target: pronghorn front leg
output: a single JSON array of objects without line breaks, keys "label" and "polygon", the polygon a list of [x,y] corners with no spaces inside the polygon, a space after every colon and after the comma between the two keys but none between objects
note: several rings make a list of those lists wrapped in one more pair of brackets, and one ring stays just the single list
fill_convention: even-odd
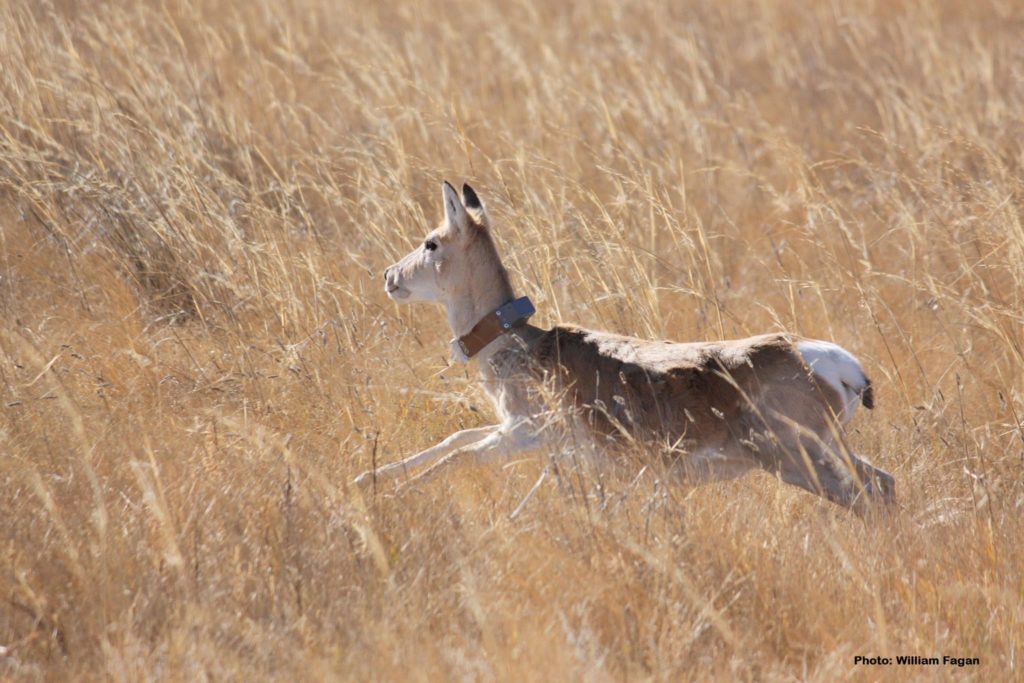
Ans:
[{"label": "pronghorn front leg", "polygon": [[481,440],[473,444],[457,449],[420,474],[414,477],[400,487],[401,491],[412,485],[424,483],[436,477],[450,467],[467,464],[483,464],[507,458],[535,448],[541,443],[541,435],[536,426],[531,421],[525,420],[511,425],[503,425]]},{"label": "pronghorn front leg", "polygon": [[367,486],[375,479],[385,481],[392,479],[407,473],[409,469],[425,464],[430,464],[447,455],[457,449],[480,441],[499,429],[499,425],[490,426],[461,430],[451,435],[440,443],[405,459],[379,468],[375,471],[369,470],[359,475],[353,482],[358,486]]}]

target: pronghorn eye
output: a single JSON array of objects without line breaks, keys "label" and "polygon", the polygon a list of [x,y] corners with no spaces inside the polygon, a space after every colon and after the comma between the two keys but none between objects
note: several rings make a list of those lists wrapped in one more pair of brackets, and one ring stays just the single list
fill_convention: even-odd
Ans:
[{"label": "pronghorn eye", "polygon": [[431,240],[427,240],[424,244],[424,249],[428,251],[432,251],[436,250],[438,245],[435,241]]}]

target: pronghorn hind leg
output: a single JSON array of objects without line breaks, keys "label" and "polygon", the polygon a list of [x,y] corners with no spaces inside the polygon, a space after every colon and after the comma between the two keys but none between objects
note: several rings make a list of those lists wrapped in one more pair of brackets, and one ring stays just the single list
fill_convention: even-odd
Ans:
[{"label": "pronghorn hind leg", "polygon": [[859,458],[846,446],[841,426],[833,415],[816,408],[794,413],[789,407],[801,405],[799,398],[791,393],[777,393],[772,402],[757,412],[751,411],[746,417],[743,432],[751,436],[740,443],[751,444],[750,452],[763,469],[776,473],[784,482],[797,486],[859,513],[876,502],[891,503],[895,501],[895,484],[892,476]]},{"label": "pronghorn hind leg", "polygon": [[851,453],[847,452],[847,456],[842,457],[842,461],[848,468],[852,467],[854,477],[869,498],[877,499],[888,504],[895,503],[896,499],[896,489],[894,477],[889,473],[873,465]]},{"label": "pronghorn hind leg", "polygon": [[365,472],[356,477],[353,483],[359,486],[367,486],[375,480],[386,481],[408,473],[410,469],[423,465],[429,465],[446,456],[457,449],[477,442],[487,437],[499,429],[499,424],[485,427],[467,429],[456,432],[448,437],[440,443],[405,459],[379,468],[375,471],[371,470]]},{"label": "pronghorn hind leg", "polygon": [[873,466],[846,450],[840,451],[816,438],[803,438],[779,457],[777,471],[781,479],[787,483],[798,486],[847,508],[862,512],[875,503],[895,503],[895,485],[893,477],[888,473]]}]

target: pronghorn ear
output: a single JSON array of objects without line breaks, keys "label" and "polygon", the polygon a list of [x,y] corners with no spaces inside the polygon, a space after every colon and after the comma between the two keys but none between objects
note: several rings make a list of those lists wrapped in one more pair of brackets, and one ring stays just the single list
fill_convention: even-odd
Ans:
[{"label": "pronghorn ear", "polygon": [[445,180],[442,187],[442,192],[445,214],[445,220],[450,229],[460,231],[468,229],[470,223],[468,214],[453,186]]},{"label": "pronghorn ear", "polygon": [[464,183],[462,190],[462,196],[464,205],[476,219],[477,223],[486,228],[489,228],[489,221],[486,210],[478,196],[471,186]]},{"label": "pronghorn ear", "polygon": [[464,183],[462,190],[462,196],[464,204],[467,208],[474,209],[479,209],[483,207],[476,193],[471,186],[466,183]]}]

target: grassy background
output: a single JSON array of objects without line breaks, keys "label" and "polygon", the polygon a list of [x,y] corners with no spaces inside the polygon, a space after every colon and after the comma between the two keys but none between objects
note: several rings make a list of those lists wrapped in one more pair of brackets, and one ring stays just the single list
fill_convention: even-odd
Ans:
[{"label": "grassy background", "polygon": [[[1024,42],[1024,10],[1015,2],[663,2],[419,1],[396,4],[321,1],[1,2],[0,15],[0,674],[17,678],[501,680],[856,680],[932,678],[1019,680],[1024,652],[1024,334]],[[641,465],[599,482],[567,472],[508,521],[540,469],[536,462],[455,475],[404,498],[361,498],[347,483],[373,462],[389,462],[492,417],[471,371],[447,363],[448,330],[438,309],[393,306],[383,294],[379,274],[438,221],[440,179],[472,182],[487,204],[518,291],[537,302],[541,325],[564,321],[639,335],[699,341],[781,329],[835,340],[858,354],[875,382],[878,407],[852,423],[852,444],[898,478],[899,513],[869,524],[763,475],[694,489],[662,485]],[[975,669],[853,667],[856,655],[980,656]]]}]

